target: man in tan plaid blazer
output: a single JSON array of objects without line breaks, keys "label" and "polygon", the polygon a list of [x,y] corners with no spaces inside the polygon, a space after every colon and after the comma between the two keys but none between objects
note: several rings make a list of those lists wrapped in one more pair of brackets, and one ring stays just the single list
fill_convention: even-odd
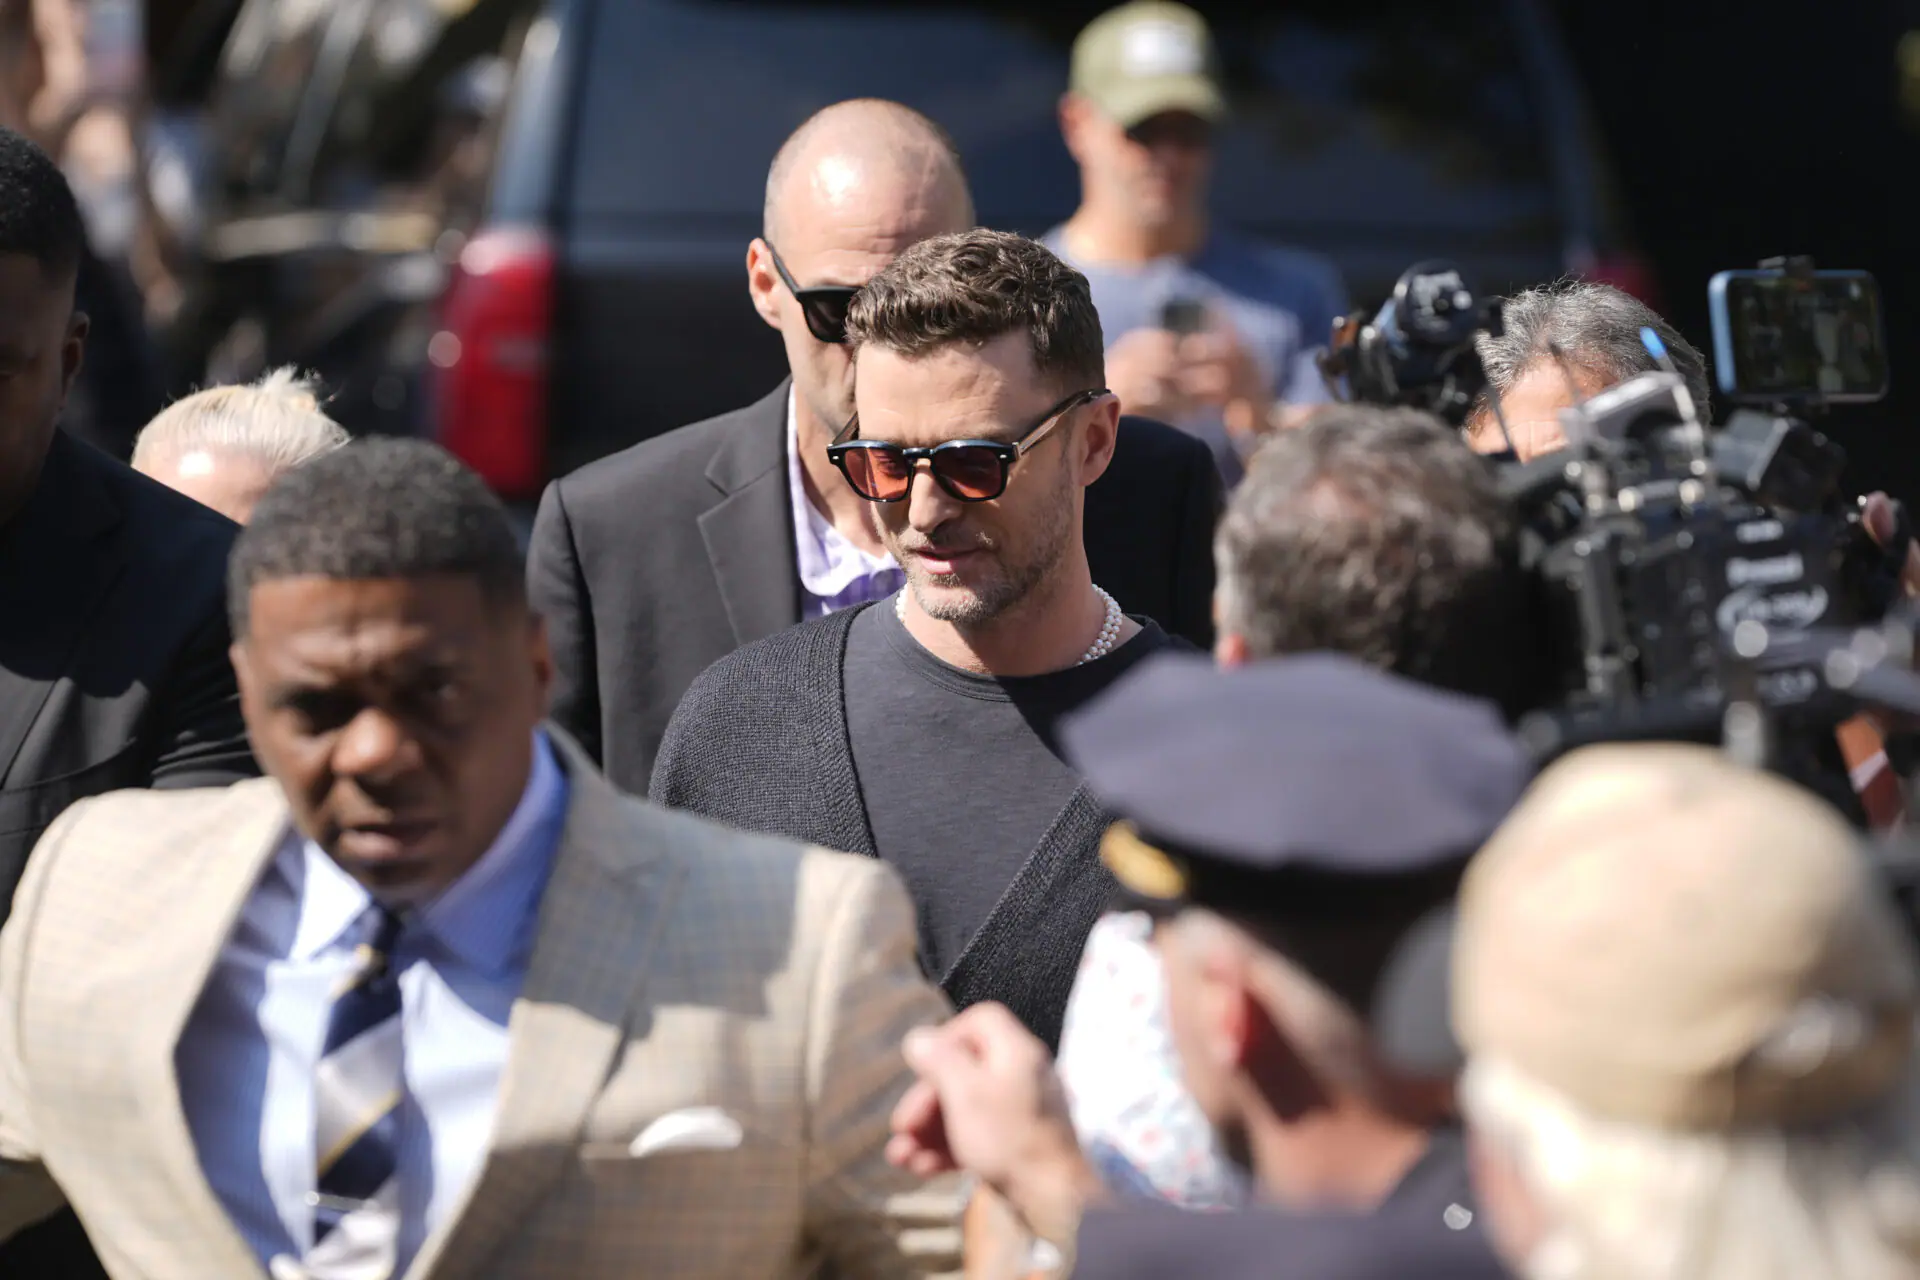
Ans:
[{"label": "man in tan plaid blazer", "polygon": [[[0,944],[0,1238],[70,1202],[114,1280],[224,1280],[403,1275],[412,1280],[619,1280],[672,1277],[898,1276],[957,1269],[956,1192],[918,1184],[885,1163],[889,1113],[911,1079],[898,1050],[903,1033],[946,1012],[916,966],[913,916],[903,889],[884,864],[728,830],[617,794],[563,735],[537,732],[548,670],[539,622],[526,613],[511,534],[477,480],[430,445],[363,441],[295,472],[266,498],[235,553],[236,661],[250,733],[270,778],[217,790],[113,793],[72,807],[37,846]],[[435,927],[435,909],[497,859],[546,769],[557,782],[554,836],[505,1030],[489,1129],[425,1135],[437,1171],[465,1144],[473,1175],[428,1208],[380,1213],[376,1194],[351,1209],[387,1229],[392,1271],[321,1260],[329,1170],[312,1173],[316,1138],[256,1123],[223,1140],[221,1107],[287,1084],[212,1053],[208,999],[274,917],[260,908],[280,869],[307,867],[293,900],[304,913],[335,865],[401,930]],[[287,1150],[305,1153],[312,1209],[266,1200],[269,1228],[287,1222],[291,1248],[269,1252],[235,1167],[272,1186]],[[417,971],[395,963],[394,1019],[410,1071],[431,1056]],[[287,1094],[324,1117],[325,1059]],[[336,999],[377,988],[379,973]],[[404,1182],[408,1157],[386,1152]],[[243,1041],[276,1036],[244,1024]]]}]

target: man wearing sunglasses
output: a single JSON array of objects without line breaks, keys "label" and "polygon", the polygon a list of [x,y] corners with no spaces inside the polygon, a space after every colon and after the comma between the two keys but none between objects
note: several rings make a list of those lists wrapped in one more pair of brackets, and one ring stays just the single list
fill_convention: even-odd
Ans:
[{"label": "man wearing sunglasses", "polygon": [[748,646],[717,663],[695,682],[670,723],[653,776],[653,799],[741,826],[880,857],[899,869],[917,903],[922,961],[957,1005],[998,999],[1050,1044],[1055,1041],[1082,944],[1113,888],[1095,853],[1109,818],[1054,748],[1053,725],[1149,654],[1180,643],[1150,620],[1127,615],[1095,575],[1083,537],[1088,492],[1115,460],[1119,407],[1105,386],[1100,325],[1084,279],[1034,240],[980,229],[911,247],[863,288],[848,314],[849,341],[858,371],[856,409],[827,453],[852,492],[872,505],[886,548],[903,567],[908,587],[888,599],[829,616]]},{"label": "man wearing sunglasses", "polygon": [[[808,618],[890,595],[903,581],[869,503],[848,486],[826,451],[853,411],[852,365],[842,326],[855,290],[916,240],[973,226],[972,204],[952,146],[934,124],[899,104],[863,99],[826,108],[789,138],[769,172],[764,234],[748,244],[745,262],[750,303],[782,339],[792,377],[752,406],[649,440],[551,485],[536,523],[529,563],[531,595],[549,624],[558,667],[552,711],[625,790],[645,791],[661,735],[677,702],[699,672],[737,647]],[[1221,496],[1206,450],[1185,434],[1157,423],[1127,420],[1114,472],[1088,495],[1089,551],[1102,582],[1122,604],[1203,645],[1210,635],[1210,530]]]},{"label": "man wearing sunglasses", "polygon": [[1328,397],[1313,357],[1328,340],[1332,320],[1346,311],[1343,284],[1332,264],[1314,255],[1257,243],[1211,223],[1206,202],[1217,128],[1227,119],[1227,104],[1212,36],[1198,12],[1168,0],[1137,0],[1105,13],[1082,30],[1072,49],[1070,87],[1058,110],[1064,139],[1081,170],[1083,201],[1071,219],[1045,237],[1048,245],[1089,278],[1109,343],[1109,381],[1128,411],[1181,425],[1208,442],[1229,485],[1238,482],[1246,453],[1270,427],[1290,425]]}]

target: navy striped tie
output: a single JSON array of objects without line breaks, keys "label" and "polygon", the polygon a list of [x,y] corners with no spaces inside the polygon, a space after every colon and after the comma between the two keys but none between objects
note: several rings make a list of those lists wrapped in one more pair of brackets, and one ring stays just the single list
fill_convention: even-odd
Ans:
[{"label": "navy striped tie", "polygon": [[[316,1179],[314,1247],[308,1263],[352,1260],[340,1273],[377,1276],[390,1273],[393,1247],[398,1236],[398,1213],[392,1188],[397,1166],[399,1106],[404,1086],[400,987],[389,960],[403,921],[396,913],[376,905],[360,925],[370,937],[358,948],[356,969],[332,1005],[325,1044],[315,1075]],[[386,1257],[386,1271],[376,1260]]]}]

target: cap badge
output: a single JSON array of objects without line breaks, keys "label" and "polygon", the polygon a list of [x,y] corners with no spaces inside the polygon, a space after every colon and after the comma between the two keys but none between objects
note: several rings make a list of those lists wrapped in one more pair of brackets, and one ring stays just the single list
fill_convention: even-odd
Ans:
[{"label": "cap badge", "polygon": [[1170,901],[1180,899],[1186,893],[1188,876],[1171,856],[1141,839],[1129,823],[1116,823],[1108,829],[1101,846],[1101,859],[1122,885],[1136,893],[1154,899]]}]

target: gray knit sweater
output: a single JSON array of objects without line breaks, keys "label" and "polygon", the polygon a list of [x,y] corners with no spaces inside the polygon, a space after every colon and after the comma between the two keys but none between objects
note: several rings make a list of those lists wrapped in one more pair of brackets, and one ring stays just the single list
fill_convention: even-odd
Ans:
[{"label": "gray knit sweater", "polygon": [[[650,798],[739,827],[869,856],[877,853],[852,755],[844,703],[844,655],[857,607],[811,621],[749,645],[714,664],[695,681],[671,719],[655,763]],[[1116,885],[1096,855],[1100,838],[1113,819],[1082,786],[1077,790],[1036,846],[981,929],[939,981],[956,1007],[991,999],[1006,1005],[1053,1050],[1086,938]]]}]

